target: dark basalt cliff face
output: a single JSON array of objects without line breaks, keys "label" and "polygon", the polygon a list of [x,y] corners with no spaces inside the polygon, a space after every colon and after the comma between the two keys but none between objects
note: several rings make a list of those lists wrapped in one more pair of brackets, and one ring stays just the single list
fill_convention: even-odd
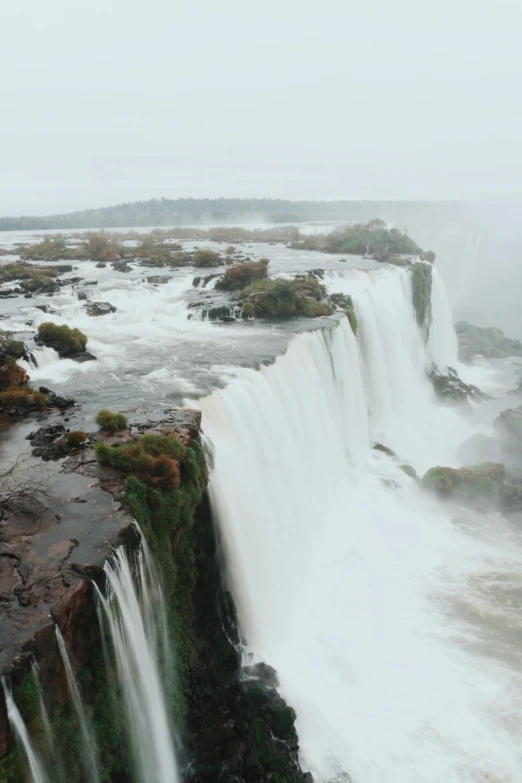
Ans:
[{"label": "dark basalt cliff face", "polygon": [[[180,461],[180,482],[174,491],[161,489],[113,468],[100,466],[89,448],[75,450],[53,473],[49,482],[61,494],[35,515],[6,512],[0,522],[0,671],[10,676],[16,701],[37,751],[42,755],[47,769],[61,768],[55,780],[82,783],[88,778],[82,766],[81,742],[55,633],[56,624],[64,637],[99,750],[100,779],[116,783],[135,782],[120,689],[114,669],[106,664],[96,606],[94,581],[104,590],[103,565],[114,547],[138,545],[133,519],[138,521],[163,578],[172,638],[176,653],[178,687],[170,690],[177,731],[181,734],[183,778],[186,783],[245,782],[304,783],[312,779],[299,768],[295,713],[277,693],[277,674],[266,664],[244,669],[234,603],[223,582],[224,566],[206,492],[207,471],[200,439],[200,414],[196,411],[172,411],[164,421],[139,427],[141,431],[174,434],[185,446],[185,455]],[[0,779],[5,783],[27,783],[24,753],[16,746],[8,721],[4,695],[0,691]],[[54,742],[54,762],[47,745],[41,710],[41,696],[47,706]]]}]

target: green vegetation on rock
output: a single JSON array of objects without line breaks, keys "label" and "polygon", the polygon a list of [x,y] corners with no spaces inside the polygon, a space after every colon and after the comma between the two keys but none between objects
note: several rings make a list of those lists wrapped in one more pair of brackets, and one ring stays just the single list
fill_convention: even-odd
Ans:
[{"label": "green vegetation on rock", "polygon": [[422,479],[422,485],[426,488],[433,491],[441,497],[454,500],[475,509],[483,511],[492,511],[496,510],[511,511],[522,510],[522,488],[504,483],[506,472],[503,464],[498,463],[483,463],[457,469],[439,466],[429,469]]},{"label": "green vegetation on rock", "polygon": [[252,284],[239,293],[239,299],[243,302],[243,311],[247,316],[254,315],[258,317],[275,318],[295,316],[318,317],[331,315],[334,311],[333,307],[329,302],[324,300],[325,294],[325,289],[314,277],[305,278],[261,280]]},{"label": "green vegetation on rock", "polygon": [[268,277],[268,270],[269,260],[264,258],[257,262],[251,262],[235,265],[229,268],[220,280],[216,283],[216,289],[226,291],[240,291],[256,281],[262,280]]},{"label": "green vegetation on rock", "polygon": [[223,265],[224,261],[218,252],[205,248],[199,248],[194,255],[194,266],[204,268],[215,267]]},{"label": "green vegetation on rock", "polygon": [[459,376],[455,368],[447,367],[443,373],[434,363],[428,376],[438,397],[447,402],[463,402],[472,399],[486,399],[486,395],[476,386],[471,384],[466,384]]},{"label": "green vegetation on rock", "polygon": [[358,324],[353,301],[352,296],[339,293],[336,294],[331,294],[329,298],[331,303],[342,310],[346,314],[353,332],[355,336],[357,336],[358,328]]},{"label": "green vegetation on rock", "polygon": [[427,339],[432,319],[431,301],[432,283],[432,268],[430,264],[425,262],[418,262],[412,265],[411,270],[412,301],[416,316],[416,320],[419,326],[423,328]]},{"label": "green vegetation on rock", "polygon": [[107,465],[120,470],[128,474],[140,477],[142,481],[166,491],[173,491],[179,489],[181,480],[180,473],[180,461],[184,459],[185,449],[178,439],[174,434],[164,435],[148,433],[136,441],[118,446],[110,446],[103,442],[96,445],[95,450],[97,458],[102,465]]},{"label": "green vegetation on rock", "polygon": [[71,329],[68,325],[58,325],[52,322],[45,322],[40,325],[38,329],[38,338],[43,344],[56,350],[62,358],[70,357],[85,352],[88,339],[86,335],[76,328]]},{"label": "green vegetation on rock", "polygon": [[116,432],[125,429],[128,425],[127,417],[121,413],[116,413],[106,409],[101,409],[97,415],[95,420],[101,429],[110,432]]}]

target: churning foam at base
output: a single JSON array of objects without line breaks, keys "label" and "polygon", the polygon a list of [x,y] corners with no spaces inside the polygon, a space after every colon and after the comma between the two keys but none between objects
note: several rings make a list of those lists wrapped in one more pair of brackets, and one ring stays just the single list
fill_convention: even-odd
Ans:
[{"label": "churning foam at base", "polygon": [[[521,538],[501,520],[469,516],[461,523],[401,472],[397,463],[370,450],[371,440],[378,438],[421,470],[433,464],[452,464],[458,444],[469,432],[469,424],[451,410],[437,405],[424,373],[429,360],[411,310],[407,276],[380,270],[369,275],[354,273],[336,283],[354,298],[359,325],[357,342],[344,316],[338,327],[295,337],[286,354],[258,372],[245,371],[226,388],[201,401],[205,429],[214,449],[211,495],[227,554],[231,584],[249,651],[277,668],[283,695],[296,710],[303,765],[321,782],[349,779],[359,783],[518,783],[522,766],[522,732],[518,716],[522,706],[518,669],[512,660],[521,661],[509,625],[513,615],[512,604],[522,586]],[[489,591],[492,580],[507,585],[501,601]],[[480,618],[495,614],[494,630]]]}]

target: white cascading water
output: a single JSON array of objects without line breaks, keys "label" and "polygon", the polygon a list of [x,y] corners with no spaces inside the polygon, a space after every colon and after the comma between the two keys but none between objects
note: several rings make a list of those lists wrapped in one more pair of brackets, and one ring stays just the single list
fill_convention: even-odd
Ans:
[{"label": "white cascading water", "polygon": [[11,688],[6,678],[2,677],[1,681],[6,702],[8,718],[18,740],[22,746],[26,756],[31,777],[31,783],[47,783],[47,778],[44,773],[41,763],[36,752],[31,743],[28,732],[22,717],[15,703],[12,695]]},{"label": "white cascading water", "polygon": [[84,757],[86,772],[90,783],[99,783],[100,780],[98,772],[97,751],[96,744],[86,716],[81,695],[78,687],[73,669],[70,661],[65,642],[58,626],[55,626],[55,632],[66,675],[73,706],[76,714],[82,740],[82,753]]},{"label": "white cascading water", "polygon": [[[519,534],[500,519],[482,517],[457,525],[449,509],[424,492],[399,469],[399,461],[409,462],[422,474],[429,465],[457,463],[456,448],[470,433],[471,424],[452,409],[438,405],[424,372],[430,361],[412,312],[410,280],[407,271],[382,269],[368,273],[351,271],[325,281],[331,290],[352,294],[360,327],[357,341],[344,317],[337,328],[297,336],[285,355],[258,371],[245,370],[225,388],[200,401],[205,431],[214,452],[210,492],[226,550],[232,588],[249,653],[278,669],[282,694],[295,709],[303,763],[318,783],[346,780],[366,783],[519,783],[522,766],[521,694],[517,649],[510,636],[492,632],[513,616],[512,602],[522,587],[522,543]],[[370,448],[375,439],[397,452],[398,462]],[[436,351],[442,351],[437,338],[452,326],[435,324]],[[444,308],[434,306],[436,322]]]},{"label": "white cascading water", "polygon": [[108,621],[131,734],[131,744],[140,773],[139,777],[140,783],[178,783],[179,778],[170,724],[159,672],[159,657],[165,657],[168,636],[163,597],[158,576],[143,538],[138,552],[134,577],[127,552],[121,546],[114,554],[112,560],[105,565],[108,593],[106,597],[98,592],[98,599],[104,616]]}]

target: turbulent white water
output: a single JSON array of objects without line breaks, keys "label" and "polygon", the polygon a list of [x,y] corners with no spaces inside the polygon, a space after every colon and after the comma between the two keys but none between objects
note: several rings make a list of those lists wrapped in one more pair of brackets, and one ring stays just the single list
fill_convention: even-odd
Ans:
[{"label": "turbulent white water", "polygon": [[140,783],[178,783],[179,776],[165,700],[159,672],[160,647],[163,647],[163,659],[168,638],[160,584],[144,541],[143,540],[137,556],[134,578],[127,553],[122,546],[115,552],[112,561],[106,563],[105,568],[109,591],[106,598],[98,593],[99,602],[108,621],[131,734],[131,744],[139,772]]},{"label": "turbulent white water", "polygon": [[3,676],[1,681],[5,697],[7,709],[8,718],[17,738],[24,750],[27,760],[31,777],[31,783],[47,783],[47,778],[44,773],[41,763],[35,750],[32,745],[23,719],[14,701],[9,683]]},{"label": "turbulent white water", "polygon": [[[293,340],[286,354],[258,372],[245,370],[226,389],[201,400],[205,429],[214,449],[211,495],[226,549],[232,587],[249,652],[275,666],[280,676],[282,693],[296,709],[303,764],[322,783],[349,778],[360,783],[520,783],[522,768],[520,662],[520,627],[514,606],[522,589],[522,548],[520,535],[501,519],[466,516],[466,522],[454,523],[449,507],[442,507],[401,472],[398,463],[408,461],[421,473],[434,464],[458,464],[456,449],[471,432],[471,422],[437,403],[424,373],[436,354],[443,365],[452,356],[451,323],[437,323],[450,313],[435,290],[433,338],[426,351],[414,319],[408,273],[385,269],[369,273],[347,272],[326,281],[331,289],[352,294],[360,327],[356,341],[345,317],[336,329],[301,335]],[[375,439],[397,452],[397,462],[369,447]]]}]

